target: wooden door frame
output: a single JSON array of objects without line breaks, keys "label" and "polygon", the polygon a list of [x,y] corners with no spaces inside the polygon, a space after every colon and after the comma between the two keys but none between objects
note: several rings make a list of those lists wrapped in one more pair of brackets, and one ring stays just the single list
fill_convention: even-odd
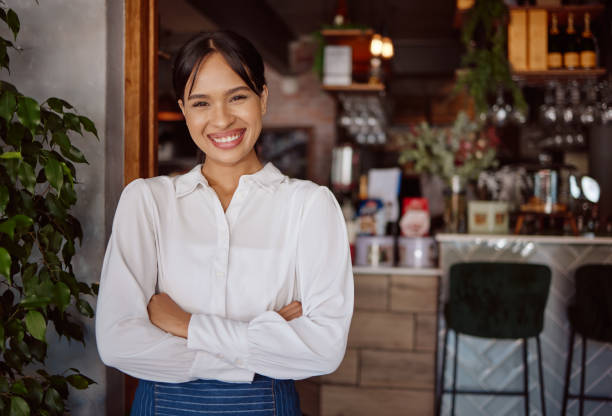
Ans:
[{"label": "wooden door frame", "polygon": [[[125,0],[124,29],[125,27],[124,50],[124,167],[123,182],[125,186],[135,179],[151,177],[157,175],[157,120],[158,104],[157,95],[158,65],[158,7],[157,0]],[[129,414],[137,385],[137,379],[124,375],[124,401],[125,415]]]},{"label": "wooden door frame", "polygon": [[158,55],[158,7],[157,0],[125,0],[125,66],[124,103],[125,107],[124,126],[124,185],[137,178],[155,176],[157,172],[157,114],[158,110],[157,89]]}]

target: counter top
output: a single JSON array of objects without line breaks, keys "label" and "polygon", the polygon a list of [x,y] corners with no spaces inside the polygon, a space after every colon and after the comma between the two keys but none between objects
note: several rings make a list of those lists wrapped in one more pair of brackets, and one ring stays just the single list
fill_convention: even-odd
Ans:
[{"label": "counter top", "polygon": [[550,235],[515,235],[511,234],[505,235],[466,234],[450,234],[442,233],[435,236],[436,241],[443,243],[456,242],[492,243],[490,244],[509,242],[533,243],[546,244],[572,244],[595,245],[612,245],[612,237],[596,237],[574,236]]},{"label": "counter top", "polygon": [[359,266],[353,266],[353,274],[357,274],[361,275],[365,274],[378,275],[402,275],[425,276],[437,276],[441,275],[441,269],[433,268],[417,268],[395,267],[381,267]]}]

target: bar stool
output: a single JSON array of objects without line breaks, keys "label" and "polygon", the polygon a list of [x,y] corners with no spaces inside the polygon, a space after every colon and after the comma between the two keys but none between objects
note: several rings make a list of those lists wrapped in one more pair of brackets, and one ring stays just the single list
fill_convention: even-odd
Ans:
[{"label": "bar stool", "polygon": [[[548,296],[551,278],[551,272],[547,266],[534,264],[473,262],[453,264],[450,269],[450,288],[449,299],[444,308],[446,328],[442,358],[441,381],[436,402],[436,414],[440,415],[443,394],[448,393],[452,394],[451,414],[455,415],[455,398],[456,394],[499,395],[505,396],[520,395],[525,397],[525,415],[529,415],[529,388],[527,356],[527,338],[536,337],[542,414],[546,415],[540,339],[539,335],[543,329],[544,311]],[[457,374],[458,340],[460,334],[486,338],[507,339],[522,339],[524,378],[524,387],[522,391],[495,390],[477,390],[457,389]],[[444,384],[448,335],[451,330],[455,333],[452,389],[445,389]]]},{"label": "bar stool", "polygon": [[[579,415],[583,416],[585,400],[596,401],[612,401],[612,397],[608,396],[585,395],[584,388],[586,373],[585,363],[586,359],[587,339],[608,343],[612,343],[612,265],[585,265],[578,268],[575,273],[575,283],[576,291],[574,304],[568,308],[568,316],[570,324],[570,333],[566,368],[562,415],[566,415],[568,399],[579,399]],[[580,334],[582,341],[582,348],[580,374],[580,394],[569,393],[570,379],[575,337],[576,333]]]}]

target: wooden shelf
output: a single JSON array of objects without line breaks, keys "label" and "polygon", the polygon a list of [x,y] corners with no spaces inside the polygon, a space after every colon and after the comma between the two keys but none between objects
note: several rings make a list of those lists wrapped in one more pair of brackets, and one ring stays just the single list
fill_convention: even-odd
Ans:
[{"label": "wooden shelf", "polygon": [[183,114],[179,112],[169,111],[159,111],[157,117],[158,121],[165,121],[167,122],[180,121],[184,120]]},{"label": "wooden shelf", "polygon": [[366,36],[370,36],[374,34],[374,31],[371,29],[324,29],[320,31],[320,32],[323,37],[345,37]]},{"label": "wooden shelf", "polygon": [[[593,20],[605,12],[605,4],[590,4],[588,5],[571,5],[547,7],[543,6],[509,6],[510,10],[520,9],[518,10],[541,9],[547,10],[549,14],[553,13],[557,14],[559,25],[564,26],[567,21],[567,16],[571,11],[575,16],[575,21],[579,23],[582,16],[587,12],[591,14],[591,19]],[[461,28],[462,25],[467,15],[471,9],[465,10],[456,10],[453,20],[453,28]]]},{"label": "wooden shelf", "polygon": [[600,68],[586,70],[584,69],[569,70],[565,69],[538,71],[513,71],[513,79],[528,84],[540,84],[545,83],[548,81],[562,81],[577,80],[596,79],[606,74],[606,69]]},{"label": "wooden shelf", "polygon": [[349,85],[337,85],[339,86],[331,85],[322,85],[323,90],[330,92],[381,92],[385,90],[384,84],[378,84],[358,83],[354,83]]}]

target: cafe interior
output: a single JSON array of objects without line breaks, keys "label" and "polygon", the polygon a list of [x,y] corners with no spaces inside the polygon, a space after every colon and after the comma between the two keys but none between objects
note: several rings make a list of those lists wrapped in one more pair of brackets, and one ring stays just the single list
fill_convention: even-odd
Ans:
[{"label": "cafe interior", "polygon": [[[40,33],[25,34],[24,44],[40,42],[84,73],[71,76],[105,99],[94,105],[90,93],[61,82],[52,87],[22,75],[35,95],[49,95],[57,89],[93,116],[103,144],[82,144],[91,164],[84,168],[86,202],[76,214],[91,221],[84,223],[84,253],[100,260],[79,261],[92,283],[97,280],[114,210],[122,187],[136,178],[186,173],[203,159],[190,137],[172,89],[172,60],[184,42],[201,31],[231,29],[248,38],[263,55],[270,98],[256,152],[263,162],[271,162],[286,175],[328,186],[338,201],[347,225],[355,285],[355,305],[345,358],[334,373],[295,382],[304,416],[487,415],[612,415],[612,174],[612,5],[602,0],[256,0],[131,0],[78,2],[82,13],[52,11],[49,3],[16,6],[24,23],[39,24]],[[137,380],[102,365],[96,355],[92,321],[85,321],[87,346],[55,347],[49,352],[88,371],[98,383],[71,399],[73,414],[128,415]],[[91,52],[72,54],[70,48],[79,36]]]}]

